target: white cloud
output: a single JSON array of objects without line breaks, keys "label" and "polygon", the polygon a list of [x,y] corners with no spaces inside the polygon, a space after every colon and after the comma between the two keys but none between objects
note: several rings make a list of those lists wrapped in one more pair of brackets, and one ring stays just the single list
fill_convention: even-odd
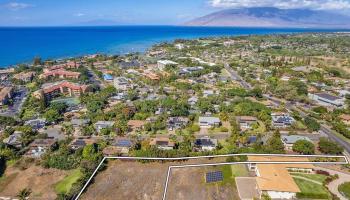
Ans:
[{"label": "white cloud", "polygon": [[15,11],[23,9],[30,7],[33,7],[33,5],[19,2],[12,2],[5,4],[5,7],[11,10]]},{"label": "white cloud", "polygon": [[316,10],[343,10],[350,9],[350,0],[209,0],[209,4],[214,7],[219,8],[232,8],[255,7],[275,7],[283,9],[302,8],[306,8]]},{"label": "white cloud", "polygon": [[74,16],[79,17],[85,16],[85,14],[83,13],[75,13]]}]

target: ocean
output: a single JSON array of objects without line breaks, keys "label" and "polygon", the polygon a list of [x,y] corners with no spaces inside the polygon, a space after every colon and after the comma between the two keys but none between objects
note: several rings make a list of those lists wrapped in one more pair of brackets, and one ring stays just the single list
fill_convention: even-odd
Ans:
[{"label": "ocean", "polygon": [[5,68],[11,65],[19,64],[25,62],[31,62],[34,57],[38,56],[44,59],[52,59],[65,58],[90,54],[100,53],[109,54],[123,54],[133,52],[143,52],[154,44],[167,41],[170,42],[176,39],[191,39],[203,37],[230,36],[258,34],[271,34],[294,33],[317,32],[339,32],[347,30],[283,28],[255,28],[223,27],[194,27],[172,26],[106,26],[104,27],[0,27],[0,68]]}]

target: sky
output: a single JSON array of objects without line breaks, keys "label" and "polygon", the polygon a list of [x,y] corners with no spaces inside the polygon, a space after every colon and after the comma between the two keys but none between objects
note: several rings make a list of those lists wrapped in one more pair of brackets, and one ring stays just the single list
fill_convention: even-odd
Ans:
[{"label": "sky", "polygon": [[258,7],[275,7],[283,9],[296,8],[305,8],[315,10],[329,10],[335,12],[350,13],[350,0],[0,0],[0,26],[60,26],[117,24],[122,25],[178,25],[194,18],[202,16],[219,10],[233,8]]}]

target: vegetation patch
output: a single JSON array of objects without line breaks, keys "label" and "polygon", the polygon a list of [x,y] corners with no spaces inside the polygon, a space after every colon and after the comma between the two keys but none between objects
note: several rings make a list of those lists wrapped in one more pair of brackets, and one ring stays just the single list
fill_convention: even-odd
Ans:
[{"label": "vegetation patch", "polygon": [[78,169],[74,170],[62,180],[55,185],[55,191],[59,194],[65,194],[69,192],[73,184],[79,180],[83,174],[82,173],[80,170],[81,169]]},{"label": "vegetation patch", "polygon": [[248,172],[247,168],[243,165],[231,165],[232,173],[234,177],[246,177],[248,176]]},{"label": "vegetation patch", "polygon": [[347,198],[350,199],[350,182],[347,182],[342,184],[338,187],[338,191]]},{"label": "vegetation patch", "polygon": [[316,199],[329,199],[330,197],[330,195],[326,188],[322,185],[314,183],[313,182],[298,178],[294,178],[296,177],[293,178],[296,183],[301,191],[302,192],[297,193],[297,198]]},{"label": "vegetation patch", "polygon": [[314,174],[298,173],[291,173],[291,175],[296,176],[303,177],[308,179],[313,180],[322,184],[323,183],[324,183],[327,178],[327,176],[320,174]]}]

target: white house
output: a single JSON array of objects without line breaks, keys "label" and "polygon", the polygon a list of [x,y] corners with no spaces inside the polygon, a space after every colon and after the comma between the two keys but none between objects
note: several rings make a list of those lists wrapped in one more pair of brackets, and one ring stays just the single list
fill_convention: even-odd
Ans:
[{"label": "white house", "polygon": [[317,104],[324,106],[332,107],[336,107],[339,108],[343,107],[345,103],[345,99],[340,97],[335,96],[325,93],[317,93],[315,94],[308,94],[309,98],[317,102]]},{"label": "white house", "polygon": [[221,123],[220,119],[216,117],[199,117],[199,124],[201,128],[210,128],[214,126],[219,126]]},{"label": "white house", "polygon": [[103,129],[108,128],[112,128],[115,122],[113,121],[99,121],[94,124],[94,125],[97,131],[98,132],[99,132]]},{"label": "white house", "polygon": [[158,62],[157,60],[158,69],[160,70],[164,70],[167,65],[177,65],[179,64],[173,61],[167,60],[159,60]]},{"label": "white house", "polygon": [[272,118],[272,126],[275,128],[285,128],[291,126],[295,121],[293,117],[292,117],[287,113],[273,113],[271,114]]}]

